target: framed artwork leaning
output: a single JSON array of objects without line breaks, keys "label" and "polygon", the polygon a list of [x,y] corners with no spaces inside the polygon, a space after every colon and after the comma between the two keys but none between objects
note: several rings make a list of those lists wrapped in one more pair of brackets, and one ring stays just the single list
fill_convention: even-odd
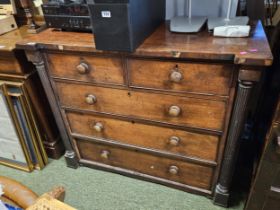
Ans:
[{"label": "framed artwork leaning", "polygon": [[31,171],[35,169],[41,169],[47,164],[47,156],[44,149],[38,129],[34,121],[34,116],[30,109],[30,105],[26,96],[23,84],[21,83],[0,81],[0,164],[6,165],[12,167],[26,171]]}]

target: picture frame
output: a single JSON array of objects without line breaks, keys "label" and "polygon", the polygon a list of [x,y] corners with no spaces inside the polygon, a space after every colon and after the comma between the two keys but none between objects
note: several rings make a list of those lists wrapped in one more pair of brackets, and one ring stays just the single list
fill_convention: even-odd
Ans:
[{"label": "picture frame", "polygon": [[[3,109],[1,107],[2,113],[4,109],[5,114],[9,116],[10,120],[6,120],[9,127],[7,133],[8,137],[6,138],[14,141],[12,143],[7,141],[5,143],[7,144],[5,148],[9,151],[4,151],[0,149],[0,164],[8,166],[30,172],[36,169],[42,169],[47,164],[48,160],[45,150],[44,150],[42,141],[39,130],[35,122],[34,116],[30,108],[31,108],[27,98],[26,97],[27,95],[23,84],[14,82],[6,82],[0,81],[0,105]],[[0,126],[0,134],[4,132],[3,129],[4,126]],[[4,136],[4,138],[0,136],[0,143],[6,140]],[[9,142],[12,146],[12,148],[9,148]],[[10,136],[15,137],[11,139]],[[7,128],[7,124],[5,127]]]}]

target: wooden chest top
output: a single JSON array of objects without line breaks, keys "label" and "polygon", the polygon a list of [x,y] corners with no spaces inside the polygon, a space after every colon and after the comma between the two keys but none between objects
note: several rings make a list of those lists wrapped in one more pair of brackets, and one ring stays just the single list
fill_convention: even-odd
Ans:
[{"label": "wooden chest top", "polygon": [[[168,22],[158,28],[134,53],[130,54],[123,53],[124,55],[135,56],[143,56],[182,59],[203,59],[220,60],[234,62],[235,64],[250,65],[267,66],[271,65],[273,58],[263,27],[260,21],[252,27],[252,35],[248,38],[224,38],[214,37],[205,31],[195,34],[182,34],[170,33]],[[48,50],[71,51],[89,52],[100,53],[105,53],[102,51],[96,50],[92,34],[88,33],[69,32],[53,31],[53,29],[48,29],[37,35],[32,35],[17,43],[18,48],[33,50],[38,48]],[[110,52],[114,54],[115,52]]]}]

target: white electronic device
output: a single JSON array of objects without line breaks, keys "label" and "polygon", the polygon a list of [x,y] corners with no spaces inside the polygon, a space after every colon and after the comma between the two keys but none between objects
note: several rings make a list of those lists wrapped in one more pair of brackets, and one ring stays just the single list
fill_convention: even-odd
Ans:
[{"label": "white electronic device", "polygon": [[247,25],[230,25],[232,26],[228,25],[226,26],[222,26],[216,27],[215,26],[213,35],[215,36],[224,37],[248,37],[250,33],[250,29],[251,27]]},{"label": "white electronic device", "polygon": [[17,29],[17,25],[15,19],[13,15],[14,14],[16,13],[15,5],[13,0],[0,0],[0,35],[11,31]]},{"label": "white electronic device", "polygon": [[229,2],[228,4],[227,15],[226,17],[216,18],[209,18],[208,21],[208,29],[209,31],[213,31],[215,27],[226,26],[231,26],[235,25],[240,26],[245,26],[248,24],[249,20],[250,19],[246,16],[230,17],[231,12],[232,8],[232,0],[228,0]]},{"label": "white electronic device", "polygon": [[170,24],[170,30],[171,32],[186,33],[192,33],[199,32],[205,23],[207,19],[206,17],[196,17],[192,16],[192,0],[184,0],[186,5],[186,1],[188,1],[188,16],[176,16],[171,19]]}]

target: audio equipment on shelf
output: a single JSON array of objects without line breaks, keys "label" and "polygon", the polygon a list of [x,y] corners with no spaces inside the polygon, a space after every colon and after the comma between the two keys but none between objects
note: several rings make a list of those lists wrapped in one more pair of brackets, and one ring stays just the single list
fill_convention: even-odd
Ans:
[{"label": "audio equipment on shelf", "polygon": [[155,30],[165,19],[166,0],[160,0],[155,1],[147,0],[93,0],[87,0],[88,5],[93,26],[94,26],[94,35],[96,47],[99,50],[120,51],[133,52],[148,36],[152,34]]},{"label": "audio equipment on shelf", "polygon": [[86,4],[85,0],[52,0],[42,5],[42,9],[44,14],[44,16],[47,27],[52,28],[57,28],[62,30],[75,31],[92,31],[92,28],[87,4]]}]

